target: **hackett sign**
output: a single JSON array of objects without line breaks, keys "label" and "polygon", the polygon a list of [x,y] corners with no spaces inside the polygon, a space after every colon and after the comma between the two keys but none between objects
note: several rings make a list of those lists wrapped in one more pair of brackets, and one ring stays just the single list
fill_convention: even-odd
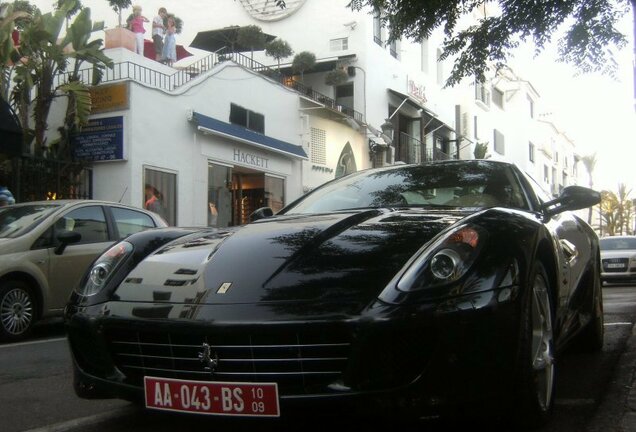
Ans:
[{"label": "hackett sign", "polygon": [[256,154],[244,152],[240,150],[235,148],[233,151],[233,161],[253,166],[263,168],[269,168],[269,158],[262,157]]}]

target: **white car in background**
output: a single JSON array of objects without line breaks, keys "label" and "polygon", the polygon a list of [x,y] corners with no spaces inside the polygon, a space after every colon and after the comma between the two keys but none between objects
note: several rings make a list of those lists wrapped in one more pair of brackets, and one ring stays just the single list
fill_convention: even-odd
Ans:
[{"label": "white car in background", "polygon": [[166,222],[157,214],[142,209],[111,202],[88,200],[35,201],[0,208],[0,340],[13,341],[24,338],[37,320],[61,314],[70,294],[94,259],[115,242],[131,234],[151,228],[167,226]]},{"label": "white car in background", "polygon": [[600,243],[602,267],[601,280],[604,283],[614,282],[615,283],[636,282],[636,236],[613,236],[600,238]]}]

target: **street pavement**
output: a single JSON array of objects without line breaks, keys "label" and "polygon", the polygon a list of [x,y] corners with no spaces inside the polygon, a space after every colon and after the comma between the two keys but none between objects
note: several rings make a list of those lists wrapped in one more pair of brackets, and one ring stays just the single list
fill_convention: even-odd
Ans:
[{"label": "street pavement", "polygon": [[[124,432],[224,429],[235,431],[272,430],[280,431],[309,430],[349,430],[359,427],[360,420],[340,412],[333,413],[299,412],[288,418],[264,421],[228,419],[150,412],[118,400],[81,400],[75,396],[72,389],[71,361],[61,322],[40,327],[31,339],[23,343],[0,345],[0,432],[63,432],[67,431]],[[548,426],[539,431],[544,432],[619,432],[636,431],[636,333],[633,326],[636,321],[636,287],[604,287],[606,337],[603,352],[595,355],[568,351],[560,358],[554,417]],[[421,425],[402,425],[401,430],[457,431],[457,425],[431,421]],[[371,430],[393,429],[392,425],[377,422]],[[460,430],[474,429],[475,425],[463,425]],[[508,431],[494,426],[491,431]]]}]

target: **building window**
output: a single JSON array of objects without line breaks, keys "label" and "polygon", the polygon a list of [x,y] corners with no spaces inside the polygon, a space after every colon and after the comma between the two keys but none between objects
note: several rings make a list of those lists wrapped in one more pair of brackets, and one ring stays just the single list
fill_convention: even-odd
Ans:
[{"label": "building window", "polygon": [[477,140],[479,139],[478,128],[478,116],[474,116],[474,136],[475,140]]},{"label": "building window", "polygon": [[315,128],[311,127],[311,162],[314,163],[324,165],[326,164],[326,134],[325,130]]},{"label": "building window", "polygon": [[506,154],[505,153],[505,143],[504,136],[501,132],[496,129],[494,129],[494,150],[498,153],[502,155]]},{"label": "building window", "polygon": [[429,73],[429,44],[428,39],[424,38],[421,43],[421,71],[425,73]]},{"label": "building window", "polygon": [[544,164],[544,183],[548,184],[550,183],[549,174],[549,168],[548,166]]},{"label": "building window", "polygon": [[231,103],[230,119],[230,123],[238,125],[259,133],[264,134],[264,115],[254,112],[240,106]]},{"label": "building window", "polygon": [[381,16],[379,11],[376,11],[373,18],[373,38],[375,43],[382,47],[383,47],[382,34],[382,27]]},{"label": "building window", "polygon": [[535,117],[535,113],[534,102],[530,95],[527,95],[528,105],[529,112],[530,118],[534,118]]},{"label": "building window", "polygon": [[149,168],[144,168],[144,208],[158,214],[164,218],[169,225],[176,226],[177,222],[177,176],[176,174]]},{"label": "building window", "polygon": [[535,160],[535,147],[534,143],[530,142],[529,143],[529,158],[530,162],[534,162]]},{"label": "building window", "polygon": [[554,155],[555,161],[555,163],[558,163],[559,161],[559,153],[555,151]]},{"label": "building window", "polygon": [[398,52],[399,48],[398,47],[399,45],[397,40],[392,40],[389,45],[390,55],[397,59],[399,59]]},{"label": "building window", "polygon": [[354,110],[354,87],[353,83],[348,83],[341,85],[335,87],[336,108],[339,109],[338,106],[343,106]]},{"label": "building window", "polygon": [[475,82],[475,99],[483,104],[488,107],[490,106],[490,98],[491,100],[490,92],[483,83],[476,81]]},{"label": "building window", "polygon": [[492,100],[495,105],[502,109],[504,108],[503,103],[504,105],[504,92],[500,90],[493,86],[492,91]]},{"label": "building window", "polygon": [[333,39],[330,40],[330,51],[337,51],[348,50],[348,39],[346,36],[345,38],[341,38]]},{"label": "building window", "polygon": [[436,52],[437,75],[437,84],[440,85],[440,86],[444,84],[444,73],[443,62],[441,58],[442,54],[442,50],[438,48]]}]

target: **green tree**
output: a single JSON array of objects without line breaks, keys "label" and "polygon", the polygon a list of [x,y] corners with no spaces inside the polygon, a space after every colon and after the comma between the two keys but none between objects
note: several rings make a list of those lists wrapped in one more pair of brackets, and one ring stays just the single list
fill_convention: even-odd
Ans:
[{"label": "green tree", "polygon": [[15,49],[14,43],[12,35],[14,30],[18,26],[18,22],[26,22],[30,16],[29,12],[16,10],[14,4],[2,3],[0,6],[0,66],[1,70],[0,81],[0,95],[5,101],[10,102],[10,83],[12,72],[15,66],[15,62],[19,60],[19,56]]},{"label": "green tree", "polygon": [[265,44],[265,51],[266,55],[273,58],[277,61],[278,67],[280,70],[280,64],[281,60],[290,56],[293,55],[293,51],[291,47],[287,41],[277,38]]},{"label": "green tree", "polygon": [[316,63],[316,55],[308,51],[304,51],[297,54],[294,58],[292,64],[292,70],[297,73],[301,73],[301,81],[304,81],[304,72],[314,67]]},{"label": "green tree", "polygon": [[[34,17],[21,33],[21,41],[19,53],[20,62],[16,64],[12,72],[14,84],[11,91],[12,104],[18,114],[25,132],[25,148],[34,140],[33,151],[35,155],[43,155],[47,146],[46,135],[48,128],[49,114],[54,99],[65,97],[68,101],[65,125],[71,128],[76,128],[87,122],[90,111],[90,96],[88,96],[88,84],[97,85],[101,80],[105,67],[112,67],[112,62],[103,52],[101,39],[89,41],[92,33],[103,29],[103,22],[91,22],[89,7],[79,12],[61,38],[61,32],[65,19],[77,5],[77,0],[65,0],[56,11]],[[79,72],[82,65],[87,63],[93,66],[92,83],[87,83],[80,79]]]},{"label": "green tree", "polygon": [[249,47],[251,52],[251,58],[253,61],[253,54],[255,50],[261,50],[265,48],[266,40],[266,36],[260,27],[255,25],[248,25],[238,29],[237,38],[237,43],[246,47]]},{"label": "green tree", "polygon": [[619,201],[617,197],[613,192],[604,190],[605,191],[601,191],[601,197],[600,210],[602,221],[605,227],[605,235],[611,236],[616,235],[617,231],[619,207]]},{"label": "green tree", "polygon": [[[624,47],[628,38],[616,28],[618,20],[629,10],[630,0],[585,0],[551,1],[501,0],[496,1],[476,0],[421,1],[417,0],[353,0],[347,5],[354,10],[370,7],[374,10],[382,11],[381,20],[389,30],[389,40],[396,40],[405,37],[418,41],[429,37],[435,29],[442,27],[445,37],[441,59],[456,58],[446,85],[451,87],[465,77],[476,77],[479,82],[486,80],[485,74],[493,64],[497,68],[503,66],[521,41],[533,40],[536,54],[541,52],[554,36],[561,35],[558,41],[559,60],[575,65],[581,72],[598,71],[612,74],[616,69],[616,64],[613,60],[612,47]],[[481,17],[472,25],[464,26],[460,18],[468,14]],[[490,14],[495,8],[499,11]]]},{"label": "green tree", "polygon": [[619,235],[628,234],[630,230],[631,214],[633,202],[629,196],[631,193],[631,189],[628,189],[627,185],[623,183],[619,183],[618,190],[616,195],[618,203],[618,212],[617,219]]}]

